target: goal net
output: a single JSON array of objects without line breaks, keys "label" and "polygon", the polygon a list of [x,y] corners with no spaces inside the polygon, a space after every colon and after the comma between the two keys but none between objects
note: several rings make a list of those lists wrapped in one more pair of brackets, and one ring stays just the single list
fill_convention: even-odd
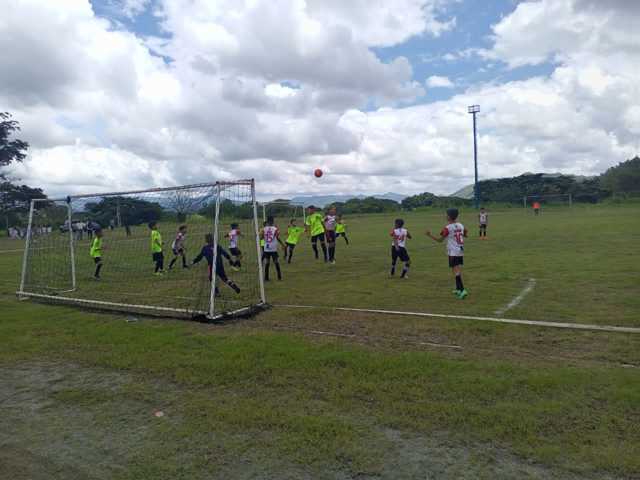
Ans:
[{"label": "goal net", "polygon": [[213,319],[228,315],[248,312],[265,304],[258,235],[257,207],[253,179],[138,191],[70,196],[62,200],[34,200],[31,205],[19,295],[54,302],[72,303],[95,308],[186,317],[206,316]]},{"label": "goal net", "polygon": [[535,203],[537,203],[543,208],[546,206],[572,206],[572,194],[542,194],[540,195],[531,195],[523,197],[523,204],[524,208],[532,208]]},{"label": "goal net", "polygon": [[303,226],[306,219],[306,212],[303,204],[291,202],[286,200],[278,200],[270,202],[261,203],[262,221],[265,222],[269,216],[273,216],[277,224],[286,229],[286,226],[290,224],[291,219],[295,219],[299,226]]}]

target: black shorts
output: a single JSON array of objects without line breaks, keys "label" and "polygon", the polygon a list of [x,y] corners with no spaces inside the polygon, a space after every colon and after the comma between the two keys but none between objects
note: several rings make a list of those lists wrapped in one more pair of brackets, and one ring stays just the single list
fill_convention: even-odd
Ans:
[{"label": "black shorts", "polygon": [[173,248],[175,249],[172,249],[173,253],[175,256],[180,256],[185,254],[183,253],[185,253],[183,248],[177,249]]},{"label": "black shorts", "polygon": [[397,247],[393,246],[392,245],[391,250],[392,261],[395,262],[399,259],[403,262],[405,262],[405,263],[410,261],[410,257],[405,247],[401,247],[395,248]]},{"label": "black shorts", "polygon": [[241,256],[241,251],[240,249],[236,247],[237,248],[230,248],[229,251],[233,256],[237,257]]},{"label": "black shorts", "polygon": [[285,243],[287,247],[288,248],[292,250],[295,249],[296,245],[296,244],[291,243],[287,242]]},{"label": "black shorts", "polygon": [[485,229],[486,231],[487,225],[487,224],[481,224],[479,225],[480,229]]},{"label": "black shorts", "polygon": [[152,254],[152,258],[154,262],[158,262],[164,259],[164,257],[163,252],[153,252]]},{"label": "black shorts", "polygon": [[322,242],[324,242],[325,234],[324,232],[317,235],[312,236],[311,238],[311,242],[316,244],[319,239]]},{"label": "black shorts", "polygon": [[327,243],[335,243],[337,237],[336,236],[336,232],[333,230],[326,230],[325,233],[325,235]]},{"label": "black shorts", "polygon": [[94,262],[96,265],[102,262],[102,261],[101,257],[94,257]]},{"label": "black shorts", "polygon": [[278,252],[276,251],[274,252],[264,252],[263,258],[266,259],[271,259],[278,260],[279,256]]},{"label": "black shorts", "polygon": [[449,261],[449,266],[450,268],[454,268],[456,266],[462,266],[464,263],[464,257],[462,256],[450,256],[448,257]]},{"label": "black shorts", "polygon": [[346,232],[339,232],[341,233],[336,233],[336,238],[343,236],[346,238]]}]

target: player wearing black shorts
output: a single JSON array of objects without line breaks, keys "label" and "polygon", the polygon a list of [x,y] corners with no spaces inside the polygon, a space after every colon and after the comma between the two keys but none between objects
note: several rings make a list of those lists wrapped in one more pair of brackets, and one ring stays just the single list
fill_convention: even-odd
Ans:
[{"label": "player wearing black shorts", "polygon": [[267,224],[263,229],[261,236],[264,241],[264,280],[269,282],[269,277],[270,265],[273,260],[276,268],[278,280],[282,280],[282,276],[278,252],[278,243],[284,248],[286,248],[280,237],[279,231],[278,227],[274,225],[274,218],[270,215],[267,219]]},{"label": "player wearing black shorts", "polygon": [[404,228],[404,219],[395,219],[394,226],[390,234],[393,240],[391,250],[392,263],[390,275],[395,276],[396,265],[398,260],[402,261],[404,265],[401,275],[401,278],[408,278],[408,274],[410,266],[410,257],[406,248],[406,240],[412,238],[410,234],[406,228]]}]

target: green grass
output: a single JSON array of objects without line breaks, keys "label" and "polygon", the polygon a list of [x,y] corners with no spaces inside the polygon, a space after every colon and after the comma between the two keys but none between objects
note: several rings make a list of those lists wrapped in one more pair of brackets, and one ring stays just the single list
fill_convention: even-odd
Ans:
[{"label": "green grass", "polygon": [[[463,321],[431,320],[313,310],[273,309],[255,318],[216,327],[163,319],[127,323],[123,316],[17,301],[11,297],[19,271],[20,254],[0,254],[4,282],[0,291],[0,400],[4,417],[0,421],[1,475],[19,478],[44,478],[53,471],[74,472],[60,478],[187,478],[377,478],[423,478],[428,473],[444,478],[637,478],[640,472],[640,335],[579,332]],[[628,249],[640,235],[639,207],[612,206],[553,210],[537,219],[516,211],[493,212],[487,243],[469,238],[464,279],[472,295],[466,301],[454,301],[443,246],[434,246],[421,235],[424,229],[440,230],[441,214],[429,211],[404,215],[414,239],[409,246],[413,264],[410,281],[387,278],[390,216],[348,218],[351,247],[339,243],[337,266],[327,266],[313,261],[306,241],[301,244],[283,282],[268,285],[269,301],[490,315],[519,292],[527,278],[537,278],[535,290],[506,317],[640,326],[638,260]],[[0,250],[12,250],[13,243],[0,240]],[[158,408],[166,414],[160,421],[151,414]],[[474,222],[461,218],[474,234]],[[63,438],[66,449],[53,448]]]}]

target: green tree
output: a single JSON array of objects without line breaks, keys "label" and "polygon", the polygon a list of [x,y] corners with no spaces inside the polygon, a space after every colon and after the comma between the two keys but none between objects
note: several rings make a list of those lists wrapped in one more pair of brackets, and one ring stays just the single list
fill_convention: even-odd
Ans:
[{"label": "green tree", "polygon": [[[14,162],[22,162],[26,157],[26,152],[29,147],[28,143],[18,139],[9,139],[13,134],[20,131],[20,127],[18,121],[12,120],[12,116],[7,112],[0,112],[0,168],[5,167]],[[5,175],[0,171],[0,180],[5,179]]]},{"label": "green tree", "polygon": [[107,226],[112,219],[116,219],[119,211],[121,220],[123,225],[138,225],[155,221],[159,221],[163,213],[163,209],[161,205],[157,203],[139,199],[123,197],[107,197],[98,202],[90,202],[85,205],[84,209],[90,219],[98,223],[103,227]]},{"label": "green tree", "polygon": [[640,157],[636,156],[635,158],[621,163],[614,167],[610,168],[601,176],[600,180],[603,187],[616,195],[635,194],[640,194]]}]

